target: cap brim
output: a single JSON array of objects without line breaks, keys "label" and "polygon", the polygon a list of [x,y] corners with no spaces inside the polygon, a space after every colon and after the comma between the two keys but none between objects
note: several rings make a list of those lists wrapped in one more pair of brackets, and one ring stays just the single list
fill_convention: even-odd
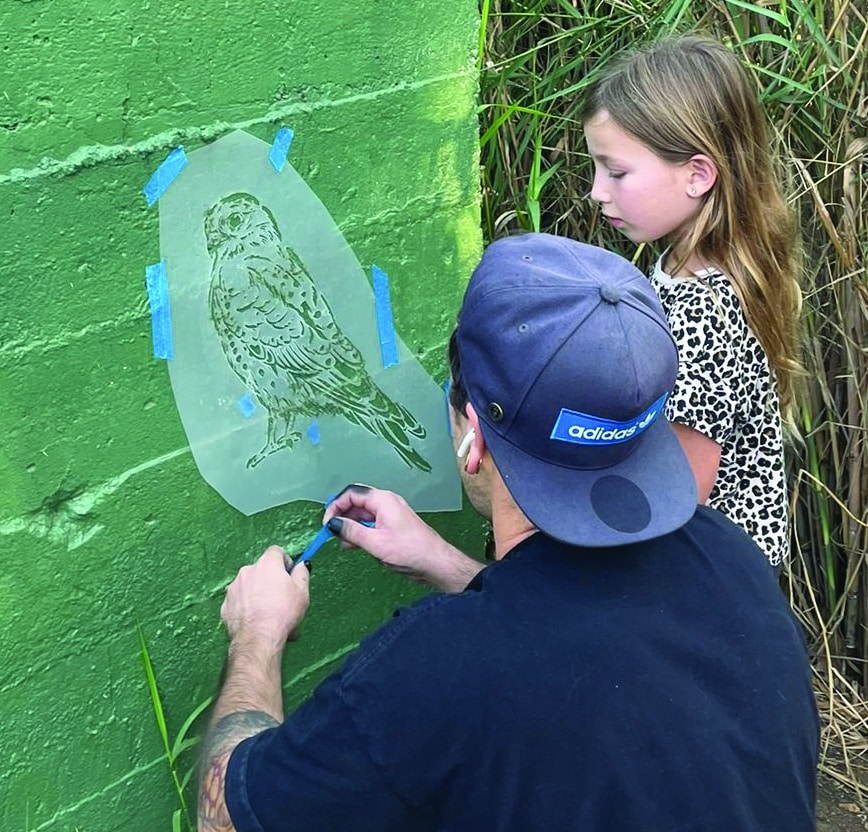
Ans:
[{"label": "cap brim", "polygon": [[697,506],[696,484],[691,468],[669,423],[661,418],[646,430],[634,451],[623,461],[612,467],[598,470],[582,470],[558,466],[528,455],[499,436],[491,426],[482,423],[483,436],[506,486],[518,506],[531,522],[546,535],[569,544],[590,547],[618,546],[663,536],[685,524],[693,515]]}]

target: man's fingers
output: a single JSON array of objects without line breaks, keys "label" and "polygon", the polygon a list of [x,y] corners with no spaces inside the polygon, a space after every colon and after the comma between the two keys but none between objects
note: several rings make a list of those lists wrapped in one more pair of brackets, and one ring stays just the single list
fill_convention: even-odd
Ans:
[{"label": "man's fingers", "polygon": [[339,492],[335,499],[342,497],[345,493],[350,492],[359,495],[364,494],[370,491],[371,487],[367,485],[359,483],[350,483]]},{"label": "man's fingers", "polygon": [[336,517],[331,518],[326,524],[329,530],[343,542],[362,548],[367,548],[366,543],[369,541],[372,534],[376,534],[376,530],[372,529],[346,517]]},{"label": "man's fingers", "polygon": [[290,574],[290,578],[296,585],[300,589],[307,593],[309,592],[310,571],[305,564],[301,564],[298,568],[293,568]]},{"label": "man's fingers", "polygon": [[324,516],[325,521],[336,515],[343,516],[349,514],[355,509],[360,509],[373,513],[372,499],[376,505],[376,495],[385,493],[366,485],[355,483],[345,487],[329,505],[326,510]]},{"label": "man's fingers", "polygon": [[261,561],[273,561],[282,565],[285,565],[285,553],[283,549],[277,545],[273,545],[268,547],[259,559]]}]

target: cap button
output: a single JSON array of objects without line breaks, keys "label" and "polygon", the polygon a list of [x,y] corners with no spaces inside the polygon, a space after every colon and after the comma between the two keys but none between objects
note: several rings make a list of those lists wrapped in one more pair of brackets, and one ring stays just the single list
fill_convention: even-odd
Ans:
[{"label": "cap button", "polygon": [[599,292],[603,300],[609,303],[614,304],[618,302],[622,299],[621,291],[618,287],[607,284],[599,287]]},{"label": "cap button", "polygon": [[496,402],[489,403],[488,410],[489,418],[494,422],[499,422],[503,420],[504,414],[502,407]]}]

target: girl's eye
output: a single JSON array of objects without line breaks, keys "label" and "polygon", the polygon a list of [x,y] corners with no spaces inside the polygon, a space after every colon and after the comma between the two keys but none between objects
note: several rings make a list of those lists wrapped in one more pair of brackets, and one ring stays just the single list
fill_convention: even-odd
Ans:
[{"label": "girl's eye", "polygon": [[612,179],[622,179],[625,174],[625,172],[609,172],[608,176]]}]

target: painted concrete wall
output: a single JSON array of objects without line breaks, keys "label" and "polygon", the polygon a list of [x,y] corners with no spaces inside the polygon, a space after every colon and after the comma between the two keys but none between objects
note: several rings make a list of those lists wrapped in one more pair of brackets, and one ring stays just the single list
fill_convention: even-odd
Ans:
[{"label": "painted concrete wall", "polygon": [[[219,3],[9,0],[0,6],[0,361],[4,407],[0,408],[0,709],[4,724],[0,758],[0,816],[4,830],[168,830],[175,801],[138,652],[136,623],[145,629],[171,733],[214,688],[226,643],[217,617],[223,589],[238,568],[273,541],[297,549],[313,532],[320,513],[313,504],[296,504],[247,518],[230,508],[198,476],[174,405],[166,365],[152,357],[143,267],[159,259],[157,208],[148,210],[139,189],[172,147],[183,143],[188,151],[239,126],[270,142],[278,123],[295,128],[292,162],[333,215],[363,266],[375,262],[391,275],[396,329],[436,379],[446,378],[445,343],[467,276],[479,252],[474,54],[477,25],[476,0],[330,0],[229,0]],[[418,591],[359,554],[332,547],[315,565],[312,608],[301,639],[286,655],[287,704],[299,701],[353,643]],[[478,551],[481,529],[478,518],[466,512],[429,518],[455,541]]]}]

